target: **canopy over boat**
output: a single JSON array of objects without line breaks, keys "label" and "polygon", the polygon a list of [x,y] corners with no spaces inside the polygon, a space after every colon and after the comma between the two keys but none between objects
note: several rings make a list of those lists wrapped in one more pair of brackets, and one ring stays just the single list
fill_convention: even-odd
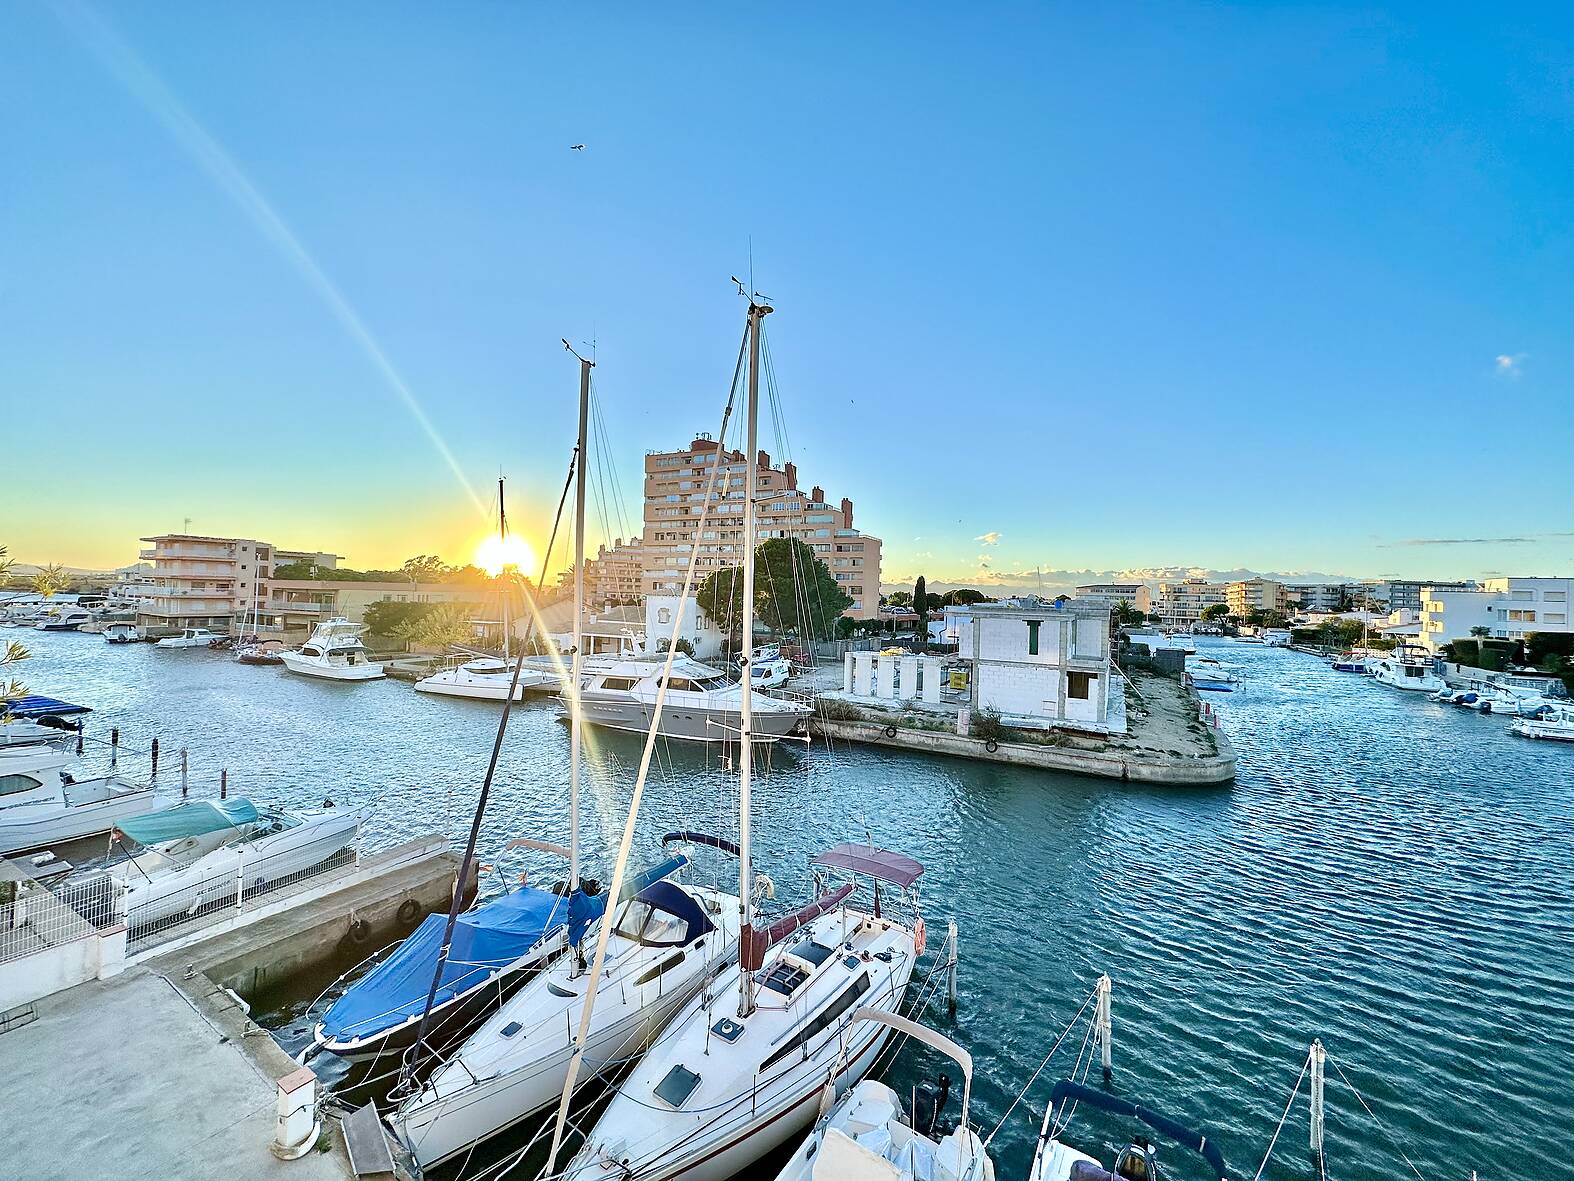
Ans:
[{"label": "canopy over boat", "polygon": [[843,842],[819,855],[812,864],[846,870],[890,883],[905,889],[911,887],[925,871],[924,866],[912,858],[870,845]]},{"label": "canopy over boat", "polygon": [[712,847],[736,857],[740,856],[740,850],[736,843],[721,837],[704,832],[684,830],[666,834],[662,839],[663,846],[679,842]]},{"label": "canopy over boat", "polygon": [[[606,911],[606,898],[604,894],[589,895],[577,890],[570,900],[568,914],[570,946],[578,947],[590,925]],[[630,878],[625,884],[619,899],[620,903],[638,894],[647,887],[689,864],[688,858],[676,855]]]},{"label": "canopy over boat", "polygon": [[249,799],[238,797],[226,800],[190,802],[121,821],[116,828],[122,835],[142,845],[152,845],[240,826],[258,820],[258,811]]},{"label": "canopy over boat", "polygon": [[[443,1004],[521,958],[534,946],[563,927],[567,920],[567,901],[560,895],[527,885],[459,915],[433,1005]],[[323,1034],[332,1041],[345,1041],[375,1035],[422,1014],[440,954],[448,917],[446,913],[430,914],[391,955],[347,991],[327,1010],[322,1023]]]},{"label": "canopy over boat", "polygon": [[0,713],[16,718],[33,719],[49,716],[68,716],[92,712],[90,707],[70,703],[47,696],[37,695],[26,695],[0,700]]},{"label": "canopy over boat", "polygon": [[1172,1140],[1201,1154],[1221,1180],[1227,1177],[1226,1164],[1219,1148],[1204,1134],[1189,1128],[1150,1108],[1067,1079],[1061,1079],[1054,1086],[1051,1097],[1051,1107],[1061,1108],[1066,1101],[1081,1102],[1111,1113],[1139,1120]]}]

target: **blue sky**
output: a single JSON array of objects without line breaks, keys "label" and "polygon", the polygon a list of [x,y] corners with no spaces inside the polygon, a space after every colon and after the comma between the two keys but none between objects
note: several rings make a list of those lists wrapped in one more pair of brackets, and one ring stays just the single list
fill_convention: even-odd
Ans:
[{"label": "blue sky", "polygon": [[[1574,38],[1567,10],[1146,5],[796,6],[241,5],[16,3],[0,14],[0,387],[11,504],[1,539],[22,559],[108,567],[132,559],[137,535],[181,526],[335,550],[366,566],[434,550],[460,561],[486,526],[453,469],[479,493],[506,471],[515,519],[543,539],[572,440],[575,369],[558,340],[597,341],[597,384],[629,517],[636,517],[641,455],[716,427],[743,314],[727,276],[748,271],[776,304],[770,340],[790,440],[762,443],[836,496],[853,496],[859,525],[885,538],[888,581],[1010,582],[1027,573],[1197,568],[1423,576],[1567,572],[1574,567],[1570,320],[1574,297]],[[412,401],[436,429],[452,466],[410,409]]]}]

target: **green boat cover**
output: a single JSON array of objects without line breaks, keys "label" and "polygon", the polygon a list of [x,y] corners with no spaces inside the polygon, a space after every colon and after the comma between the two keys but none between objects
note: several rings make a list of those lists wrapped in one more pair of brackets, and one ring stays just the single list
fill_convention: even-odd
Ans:
[{"label": "green boat cover", "polygon": [[238,798],[216,801],[194,801],[124,820],[117,826],[120,833],[141,845],[147,846],[235,827],[255,821],[258,817],[257,809],[247,798]]}]

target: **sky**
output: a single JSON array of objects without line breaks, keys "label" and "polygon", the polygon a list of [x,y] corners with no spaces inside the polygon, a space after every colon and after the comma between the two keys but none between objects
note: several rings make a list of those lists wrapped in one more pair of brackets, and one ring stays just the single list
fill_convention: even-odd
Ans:
[{"label": "sky", "polygon": [[109,569],[134,560],[139,536],[183,529],[336,552],[363,569],[430,552],[464,562],[486,531],[498,474],[507,476],[511,523],[542,548],[573,446],[577,365],[560,341],[593,351],[605,443],[596,453],[590,545],[637,524],[643,455],[717,430],[744,320],[734,274],[772,299],[768,336],[780,413],[762,415],[761,446],[855,508],[855,524],[885,539],[885,581],[1008,585],[1184,569],[1442,578],[1574,571],[1574,341],[1574,16],[1562,7],[1226,5],[671,5],[18,3],[0,16],[0,464],[5,468],[0,540],[20,560]]}]

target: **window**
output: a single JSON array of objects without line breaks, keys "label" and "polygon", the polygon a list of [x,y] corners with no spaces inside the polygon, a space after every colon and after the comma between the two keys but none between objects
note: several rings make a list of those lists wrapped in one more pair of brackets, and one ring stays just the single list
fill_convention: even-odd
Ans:
[{"label": "window", "polygon": [[674,1066],[655,1088],[655,1095],[675,1109],[680,1109],[697,1088],[700,1082],[700,1076],[680,1064]]},{"label": "window", "polygon": [[681,964],[684,960],[686,953],[680,950],[664,959],[659,963],[642,973],[632,982],[636,985],[641,985],[649,982]]},{"label": "window", "polygon": [[1079,700],[1089,700],[1091,684],[1095,677],[1093,673],[1074,671],[1068,672],[1068,698]]},{"label": "window", "polygon": [[806,1056],[808,1043],[821,1033],[835,1024],[871,987],[867,972],[864,973],[806,1025],[804,1029],[766,1059],[760,1069],[764,1072],[791,1055],[803,1051]]},{"label": "window", "polygon": [[1039,655],[1039,631],[1042,621],[1038,620],[1026,620],[1028,631],[1028,655]]},{"label": "window", "polygon": [[688,930],[687,921],[667,911],[658,909],[636,897],[626,903],[614,929],[617,934],[646,946],[673,946],[685,943]]},{"label": "window", "polygon": [[600,688],[611,690],[631,690],[636,682],[636,678],[617,676],[606,676],[601,680]]},{"label": "window", "polygon": [[1535,622],[1536,618],[1536,612],[1532,610],[1511,610],[1507,613],[1509,619],[1513,621],[1528,622]]},{"label": "window", "polygon": [[1566,613],[1560,612],[1546,612],[1543,618],[1545,622],[1550,624],[1554,623],[1561,624],[1566,622]]},{"label": "window", "polygon": [[809,973],[798,966],[783,960],[777,962],[769,972],[764,975],[761,982],[763,986],[788,997],[809,978]]},{"label": "window", "polygon": [[1562,603],[1566,602],[1566,592],[1560,591],[1547,591],[1543,593],[1543,601],[1550,603]]},{"label": "window", "polygon": [[28,791],[41,786],[41,781],[31,776],[19,774],[0,775],[0,795],[5,795]]}]

